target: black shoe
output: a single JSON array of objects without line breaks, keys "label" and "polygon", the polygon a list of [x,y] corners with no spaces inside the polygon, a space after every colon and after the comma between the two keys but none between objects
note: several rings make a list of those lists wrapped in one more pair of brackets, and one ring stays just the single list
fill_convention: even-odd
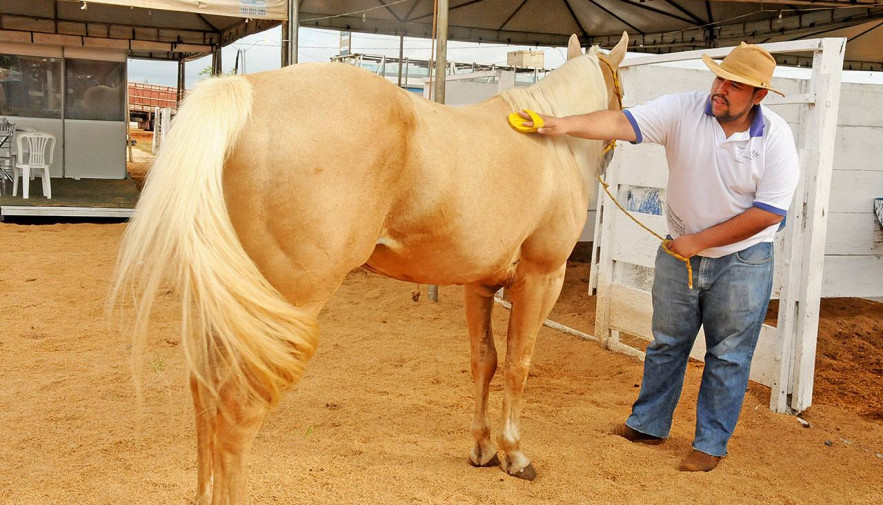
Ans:
[{"label": "black shoe", "polygon": [[622,424],[614,429],[613,434],[620,436],[631,442],[649,445],[657,445],[663,443],[665,439],[650,435],[637,431],[625,424]]}]

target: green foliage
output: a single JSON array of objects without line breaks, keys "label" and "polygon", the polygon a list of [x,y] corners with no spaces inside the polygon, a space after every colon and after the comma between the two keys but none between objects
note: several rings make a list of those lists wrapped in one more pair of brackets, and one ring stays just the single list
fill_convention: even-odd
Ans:
[{"label": "green foliage", "polygon": [[[211,65],[204,67],[203,69],[198,72],[198,75],[206,77],[208,77],[212,76],[212,69]],[[231,69],[230,71],[221,73],[220,75],[225,76],[227,76],[234,75],[234,71]]]}]

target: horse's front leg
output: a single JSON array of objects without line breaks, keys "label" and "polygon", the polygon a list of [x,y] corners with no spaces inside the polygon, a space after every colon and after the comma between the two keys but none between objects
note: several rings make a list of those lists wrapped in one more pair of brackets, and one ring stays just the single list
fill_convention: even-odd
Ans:
[{"label": "horse's front leg", "polygon": [[472,466],[495,466],[500,464],[496,448],[491,441],[487,410],[489,387],[492,378],[497,368],[497,354],[493,337],[491,317],[493,306],[494,290],[486,286],[464,286],[466,316],[471,346],[471,370],[474,382],[475,400],[475,410],[471,430],[475,443],[469,457]]},{"label": "horse's front leg", "polygon": [[530,460],[520,449],[520,415],[522,407],[523,392],[527,379],[534,345],[538,331],[554,305],[563,284],[566,264],[551,273],[532,271],[529,265],[522,262],[513,285],[506,291],[513,304],[508,327],[506,360],[504,370],[503,430],[499,440],[500,447],[504,453],[502,467],[511,475],[528,480],[533,480],[536,476],[536,472]]}]

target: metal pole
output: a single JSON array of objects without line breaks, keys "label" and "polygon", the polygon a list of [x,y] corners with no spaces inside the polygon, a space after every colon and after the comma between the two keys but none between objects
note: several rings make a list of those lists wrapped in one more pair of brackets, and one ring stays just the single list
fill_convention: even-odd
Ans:
[{"label": "metal pole", "polygon": [[403,55],[404,39],[404,35],[400,35],[400,49],[399,53],[398,72],[398,76],[397,85],[402,88],[402,71]]},{"label": "metal pole", "polygon": [[[131,132],[131,97],[129,92],[131,88],[127,84],[126,89],[126,96],[125,111],[126,124],[127,146],[128,162],[134,162],[133,154],[133,150]],[[127,178],[132,179],[126,170]],[[5,191],[5,179],[2,186]],[[128,72],[128,68],[126,68],[127,74]]]},{"label": "metal pole", "polygon": [[176,101],[180,104],[184,97],[184,93],[186,85],[185,80],[185,60],[181,57],[178,61],[178,73],[177,84]]},{"label": "metal pole", "polygon": [[435,60],[436,60],[436,69],[434,93],[434,102],[445,104],[445,87],[446,77],[447,57],[446,52],[447,48],[448,28],[448,16],[449,4],[448,0],[438,0],[438,19],[436,36],[437,40]]},{"label": "metal pole", "polygon": [[280,37],[284,40],[283,41],[280,46],[281,66],[282,67],[288,66],[289,62],[288,44],[285,42],[289,30],[288,28],[289,24],[286,20],[281,23],[281,33]]},{"label": "metal pole", "polygon": [[[434,101],[441,104],[445,104],[445,90],[447,59],[448,17],[449,4],[448,0],[438,0],[438,17],[436,31],[436,37],[437,41],[435,58],[436,62],[436,69],[433,98]],[[428,285],[428,298],[433,302],[438,302],[438,285]]]},{"label": "metal pole", "polygon": [[222,59],[221,46],[214,46],[212,49],[212,75],[215,76],[222,74]]},{"label": "metal pole", "polygon": [[299,10],[300,0],[288,0],[288,19],[285,45],[287,45],[287,59],[286,65],[298,64],[298,56],[297,52],[298,42],[299,14]]}]

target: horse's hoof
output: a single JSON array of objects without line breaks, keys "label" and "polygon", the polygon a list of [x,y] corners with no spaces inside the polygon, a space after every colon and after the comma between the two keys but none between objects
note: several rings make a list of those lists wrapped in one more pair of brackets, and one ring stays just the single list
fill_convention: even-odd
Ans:
[{"label": "horse's hoof", "polygon": [[537,475],[535,467],[531,464],[516,472],[509,474],[514,477],[522,479],[529,481],[533,481]]},{"label": "horse's hoof", "polygon": [[477,463],[470,458],[469,463],[474,467],[492,467],[499,466],[501,462],[497,454],[494,455],[490,460],[483,464]]}]

